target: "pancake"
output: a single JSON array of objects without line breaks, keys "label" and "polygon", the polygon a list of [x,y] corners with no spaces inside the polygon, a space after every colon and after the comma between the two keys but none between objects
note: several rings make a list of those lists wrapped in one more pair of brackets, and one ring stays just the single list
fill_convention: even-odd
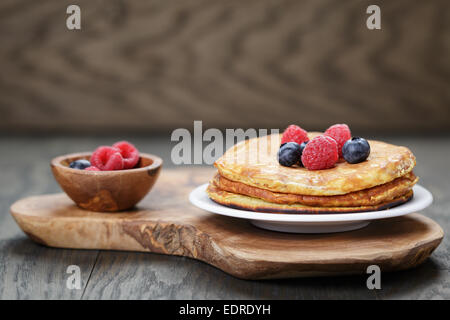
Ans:
[{"label": "pancake", "polygon": [[[317,196],[327,196],[342,195],[382,185],[404,176],[411,172],[416,163],[414,155],[408,148],[377,141],[369,141],[371,148],[371,153],[366,161],[356,164],[349,164],[341,159],[334,168],[323,170],[310,170],[299,167],[284,167],[278,164],[277,155],[281,139],[281,134],[276,134],[243,141],[235,145],[225,152],[214,164],[221,175],[229,180],[242,183],[246,185],[278,193]],[[310,140],[320,133],[308,133]]]},{"label": "pancake", "polygon": [[217,174],[210,183],[221,190],[244,195],[264,200],[268,202],[280,204],[300,204],[309,206],[330,207],[345,207],[368,206],[376,205],[390,201],[403,195],[409,191],[419,179],[411,172],[404,176],[382,185],[363,190],[357,191],[343,195],[329,196],[315,196],[279,193],[274,192],[267,190],[246,185],[239,182],[232,181]]},{"label": "pancake", "polygon": [[290,214],[299,214],[344,213],[351,213],[373,211],[387,209],[404,203],[408,201],[412,198],[413,194],[412,190],[407,191],[407,193],[392,200],[371,206],[345,207],[320,207],[308,206],[300,204],[279,204],[269,202],[256,198],[221,190],[212,184],[209,185],[206,192],[212,200],[224,206],[250,211],[254,211],[271,213]]}]

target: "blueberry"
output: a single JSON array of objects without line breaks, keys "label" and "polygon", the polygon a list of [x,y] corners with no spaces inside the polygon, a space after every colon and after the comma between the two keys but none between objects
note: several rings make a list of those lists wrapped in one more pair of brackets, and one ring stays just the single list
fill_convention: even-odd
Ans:
[{"label": "blueberry", "polygon": [[70,163],[69,167],[75,169],[84,170],[86,168],[91,166],[91,165],[90,161],[82,159],[78,160],[76,160]]},{"label": "blueberry", "polygon": [[347,140],[342,148],[343,157],[347,162],[352,164],[359,163],[367,159],[370,153],[370,146],[367,140],[363,138],[358,137],[354,137],[351,139]]},{"label": "blueberry", "polygon": [[296,164],[300,161],[301,153],[301,149],[300,145],[294,142],[288,142],[280,146],[278,153],[278,160],[280,164],[280,165],[290,167]]},{"label": "blueberry", "polygon": [[298,163],[301,166],[303,166],[303,164],[301,160],[301,156],[303,152],[304,149],[309,141],[306,141],[300,144],[300,159]]}]

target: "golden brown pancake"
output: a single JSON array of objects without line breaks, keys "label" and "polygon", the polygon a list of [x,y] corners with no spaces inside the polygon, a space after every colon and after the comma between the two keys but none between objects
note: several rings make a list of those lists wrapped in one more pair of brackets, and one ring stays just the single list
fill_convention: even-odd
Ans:
[{"label": "golden brown pancake", "polygon": [[309,206],[332,207],[344,207],[367,206],[372,206],[392,200],[407,193],[419,179],[411,172],[404,176],[382,185],[363,190],[357,191],[343,195],[329,196],[316,196],[302,195],[282,193],[278,193],[267,190],[246,185],[239,182],[232,181],[217,174],[210,183],[221,190],[257,198],[273,203],[284,204],[301,204]]},{"label": "golden brown pancake", "polygon": [[[278,164],[277,154],[282,136],[277,134],[243,141],[226,151],[224,155],[215,162],[220,175],[232,181],[239,182],[246,185],[278,193],[317,196],[326,196],[343,195],[385,184],[405,175],[411,172],[416,163],[414,155],[408,148],[377,141],[369,141],[371,148],[371,153],[366,161],[356,164],[350,164],[342,160],[333,168],[324,170],[310,170],[299,167],[284,167]],[[310,139],[321,133],[309,133]]]},{"label": "golden brown pancake", "polygon": [[243,210],[263,212],[274,213],[305,214],[336,213],[348,213],[372,211],[381,210],[393,207],[406,202],[411,199],[413,195],[413,191],[409,190],[406,194],[386,202],[371,206],[343,207],[320,207],[308,206],[300,204],[279,204],[269,202],[256,198],[221,190],[212,184],[209,184],[206,192],[212,200],[222,205]]}]

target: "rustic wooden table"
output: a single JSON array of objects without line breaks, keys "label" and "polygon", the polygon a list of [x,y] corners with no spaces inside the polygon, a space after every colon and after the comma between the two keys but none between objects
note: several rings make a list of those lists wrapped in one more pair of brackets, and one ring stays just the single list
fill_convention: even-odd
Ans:
[{"label": "rustic wooden table", "polygon": [[[0,161],[0,299],[246,299],[325,299],[329,298],[344,299],[450,299],[450,243],[447,236],[426,263],[416,269],[381,275],[382,290],[367,290],[365,276],[258,281],[246,281],[238,279],[204,263],[187,258],[144,253],[55,249],[37,245],[26,237],[17,226],[8,212],[10,204],[21,197],[61,191],[50,173],[49,160],[56,155],[78,151],[91,150],[100,144],[110,144],[120,138],[110,136],[98,137],[21,137],[1,136],[0,141],[1,156]],[[421,177],[420,183],[429,189],[435,197],[434,204],[422,213],[438,222],[446,232],[450,226],[450,171],[447,166],[450,155],[450,137],[439,138],[409,137],[377,137],[391,142],[409,146],[418,158],[416,174]],[[149,138],[142,136],[126,137],[136,143],[143,151],[161,155],[165,161],[165,168],[172,167],[170,160],[171,143],[169,137]],[[66,284],[68,276],[66,270],[69,265],[78,265],[81,270],[81,289],[67,289]]]}]

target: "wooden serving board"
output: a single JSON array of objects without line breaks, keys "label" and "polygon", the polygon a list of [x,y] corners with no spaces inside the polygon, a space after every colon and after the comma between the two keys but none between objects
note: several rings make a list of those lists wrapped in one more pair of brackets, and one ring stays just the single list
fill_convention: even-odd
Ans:
[{"label": "wooden serving board", "polygon": [[195,187],[211,178],[215,171],[209,169],[163,170],[154,188],[135,210],[121,213],[102,213],[86,211],[79,208],[64,194],[55,194],[30,197],[18,201],[10,207],[12,215],[24,232],[35,241],[51,247],[151,252],[191,257],[203,261],[239,278],[250,279],[285,278],[290,277],[365,273],[368,265],[377,264],[384,272],[411,268],[425,261],[442,240],[444,232],[439,225],[427,217],[417,214],[412,214],[402,217],[374,221],[366,228],[344,233],[305,235],[280,233],[258,229],[245,220],[212,214],[196,208],[189,203],[188,194]]}]

